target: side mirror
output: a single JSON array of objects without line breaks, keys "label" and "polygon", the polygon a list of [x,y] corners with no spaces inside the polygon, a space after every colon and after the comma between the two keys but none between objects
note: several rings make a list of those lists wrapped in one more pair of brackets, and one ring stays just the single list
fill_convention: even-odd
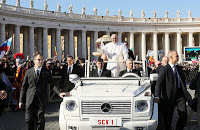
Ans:
[{"label": "side mirror", "polygon": [[154,74],[150,74],[150,81],[157,81],[158,80],[158,76],[160,76],[156,73],[152,73]]},{"label": "side mirror", "polygon": [[76,74],[70,74],[69,76],[69,80],[70,82],[75,84],[79,79],[79,76]]}]

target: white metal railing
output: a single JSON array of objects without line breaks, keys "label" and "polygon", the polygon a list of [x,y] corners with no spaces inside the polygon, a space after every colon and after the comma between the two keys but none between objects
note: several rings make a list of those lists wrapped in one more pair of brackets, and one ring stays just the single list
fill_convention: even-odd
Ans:
[{"label": "white metal railing", "polygon": [[[200,22],[200,18],[140,18],[132,17],[134,18],[128,17],[123,17],[123,16],[119,18],[119,17],[115,15],[116,16],[102,16],[88,15],[76,14],[63,12],[49,11],[37,9],[31,8],[21,7],[10,5],[0,3],[0,10],[2,9],[12,11],[16,11],[24,13],[29,13],[39,15],[54,16],[58,17],[62,17],[69,18],[71,16],[70,18],[78,19],[94,20],[103,21],[121,22],[139,22],[156,23],[166,23],[189,22]],[[84,16],[86,17],[83,17]]]},{"label": "white metal railing", "polygon": [[[89,76],[89,74],[91,70],[90,67],[91,69],[91,62],[88,60],[86,60],[85,63],[85,76],[83,76],[88,78]],[[145,62],[141,61],[133,61],[133,63],[142,63],[143,64],[142,68],[143,66],[142,73],[142,77],[146,77],[146,66]],[[121,63],[125,63],[122,61],[102,61],[105,63],[116,63],[114,64]]]}]

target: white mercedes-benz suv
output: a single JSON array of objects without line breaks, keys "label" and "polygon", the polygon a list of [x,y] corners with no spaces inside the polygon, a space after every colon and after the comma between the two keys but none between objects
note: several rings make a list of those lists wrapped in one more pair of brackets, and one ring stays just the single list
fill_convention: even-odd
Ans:
[{"label": "white mercedes-benz suv", "polygon": [[[157,104],[153,102],[153,96],[151,93],[151,86],[150,81],[156,79],[158,75],[150,75],[151,78],[147,77],[140,77],[134,74],[127,73],[125,76],[118,78],[94,78],[90,77],[84,78],[79,78],[75,75],[70,75],[71,80],[75,85],[74,89],[70,92],[70,96],[64,97],[62,102],[60,106],[59,121],[60,129],[63,130],[155,130],[157,126],[158,116],[157,108]],[[130,77],[130,75],[133,76],[135,77]]]}]

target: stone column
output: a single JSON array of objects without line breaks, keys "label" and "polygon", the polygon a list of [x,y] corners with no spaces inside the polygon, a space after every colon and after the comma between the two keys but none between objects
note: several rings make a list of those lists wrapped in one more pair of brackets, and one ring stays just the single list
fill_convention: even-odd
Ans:
[{"label": "stone column", "polygon": [[77,54],[78,58],[82,58],[82,37],[81,39],[82,35],[82,32],[78,31],[77,34]]},{"label": "stone column", "polygon": [[82,58],[88,59],[87,56],[87,43],[86,40],[87,42],[86,37],[86,31],[84,30],[82,30]]},{"label": "stone column", "polygon": [[64,55],[66,59],[67,57],[67,56],[69,53],[69,40],[68,33],[65,29],[64,45]]},{"label": "stone column", "polygon": [[98,40],[98,31],[94,31],[94,43],[93,41],[94,45],[94,50],[92,51],[96,52],[97,51],[96,42],[97,38]]},{"label": "stone column", "polygon": [[42,29],[40,28],[38,28],[37,33],[37,50],[41,55],[42,53]]},{"label": "stone column", "polygon": [[118,32],[118,41],[121,42],[123,42],[121,40],[122,36],[122,32]]},{"label": "stone column", "polygon": [[155,61],[158,61],[158,45],[157,32],[153,32],[153,43],[154,57]]},{"label": "stone column", "polygon": [[23,33],[23,51],[25,58],[29,55],[28,47],[29,49],[28,44],[28,28],[26,28],[28,27],[24,28]]},{"label": "stone column", "polygon": [[56,42],[56,33],[54,29],[52,29],[51,34],[51,57],[55,56],[54,55]]},{"label": "stone column", "polygon": [[61,59],[61,29],[56,29],[56,47],[58,55],[58,60],[60,63]]},{"label": "stone column", "polygon": [[181,43],[181,33],[179,32],[177,32],[177,52],[179,56],[179,62],[182,62],[182,56]]},{"label": "stone column", "polygon": [[145,32],[142,32],[142,61],[145,61],[146,59],[146,36]]},{"label": "stone column", "polygon": [[193,32],[189,32],[189,47],[193,47]]},{"label": "stone column", "polygon": [[15,52],[13,53],[20,53],[20,26],[19,25],[15,25],[15,32],[14,45]]},{"label": "stone column", "polygon": [[75,51],[74,38],[74,33],[73,35],[74,30],[69,30],[69,55],[74,57],[75,59],[74,55],[75,57]]},{"label": "stone column", "polygon": [[47,28],[43,28],[43,55],[45,61],[48,57],[48,29]]},{"label": "stone column", "polygon": [[3,23],[1,23],[0,37],[0,44],[3,44],[5,40],[5,24]]},{"label": "stone column", "polygon": [[133,53],[135,53],[134,42],[134,32],[130,32],[130,49],[133,49]]},{"label": "stone column", "polygon": [[33,59],[34,47],[34,27],[30,27],[29,30],[29,56],[31,60]]},{"label": "stone column", "polygon": [[[143,64],[146,62],[144,62],[146,59],[146,33],[144,32],[142,32],[142,56],[143,68],[146,68],[145,66],[147,65]],[[145,74],[146,70],[144,69],[144,71],[143,76]]]},{"label": "stone column", "polygon": [[[13,37],[13,27],[14,26],[10,25],[8,27],[8,38]],[[13,53],[14,53],[13,44],[14,39],[13,39],[11,44],[10,49],[12,52]]]},{"label": "stone column", "polygon": [[93,56],[92,52],[94,52],[94,34],[92,32],[90,35],[90,61],[93,61],[94,60],[94,56]]},{"label": "stone column", "polygon": [[169,37],[169,33],[167,31],[165,34],[165,56],[167,56],[169,51],[170,51],[170,43],[169,40],[170,42]]}]

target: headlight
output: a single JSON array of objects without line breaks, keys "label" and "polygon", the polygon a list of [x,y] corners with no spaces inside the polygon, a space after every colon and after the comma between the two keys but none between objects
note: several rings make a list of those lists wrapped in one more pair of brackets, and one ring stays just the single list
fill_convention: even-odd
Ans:
[{"label": "headlight", "polygon": [[141,100],[142,101],[138,101],[137,104],[137,109],[141,112],[146,111],[148,109],[148,105],[147,101]]},{"label": "headlight", "polygon": [[67,102],[66,107],[68,111],[72,111],[76,109],[77,105],[76,105],[75,101],[71,101],[73,100]]}]

